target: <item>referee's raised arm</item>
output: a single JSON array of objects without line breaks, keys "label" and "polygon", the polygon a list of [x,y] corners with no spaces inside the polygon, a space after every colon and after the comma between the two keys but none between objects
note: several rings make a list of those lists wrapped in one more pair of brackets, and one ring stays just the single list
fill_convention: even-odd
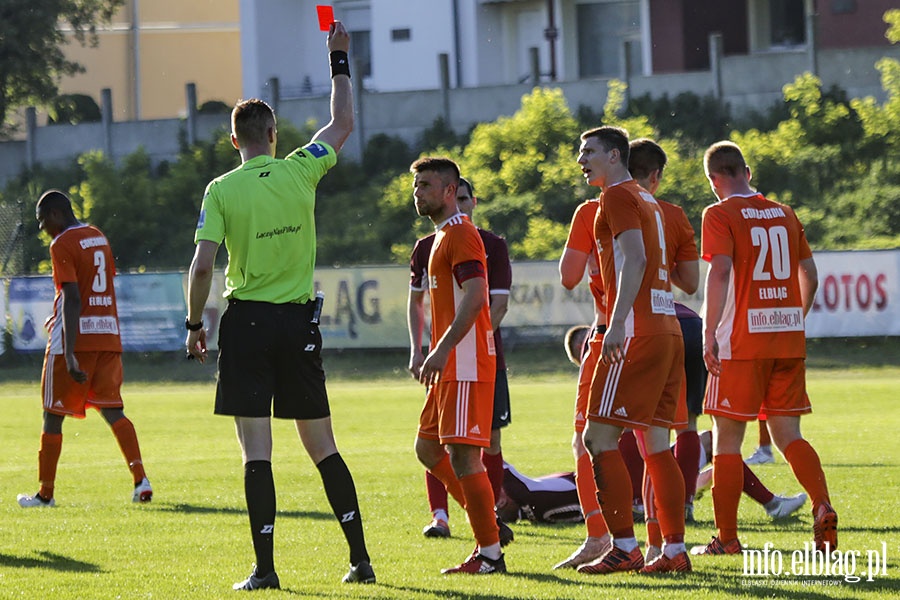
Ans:
[{"label": "referee's raised arm", "polygon": [[322,141],[333,147],[335,151],[339,152],[352,131],[354,123],[352,89],[350,78],[349,61],[348,53],[350,41],[350,37],[344,25],[339,21],[335,21],[331,26],[327,39],[332,81],[332,86],[330,106],[331,118],[330,122],[315,134],[312,141]]}]

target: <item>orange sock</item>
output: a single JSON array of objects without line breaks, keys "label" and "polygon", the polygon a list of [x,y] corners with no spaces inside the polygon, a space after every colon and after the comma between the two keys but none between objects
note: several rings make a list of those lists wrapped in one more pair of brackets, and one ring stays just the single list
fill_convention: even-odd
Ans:
[{"label": "orange sock", "polygon": [[458,481],[464,493],[466,512],[478,546],[483,547],[499,544],[499,531],[494,510],[494,499],[490,481],[486,472],[484,471],[462,477]]},{"label": "orange sock", "polygon": [[671,544],[684,542],[684,480],[675,458],[671,451],[666,450],[645,457],[645,466],[653,487],[654,502],[661,532],[666,542]]},{"label": "orange sock", "polygon": [[53,498],[56,473],[62,445],[62,434],[54,434],[42,433],[40,440],[39,461],[39,473],[40,489],[38,493],[45,501]]},{"label": "orange sock", "polygon": [[610,532],[614,538],[635,538],[632,511],[632,489],[630,475],[620,452],[616,450],[602,452],[592,459],[595,479],[597,487],[597,497]]},{"label": "orange sock", "polygon": [[111,425],[112,432],[116,438],[122,453],[125,458],[134,480],[135,484],[140,483],[146,476],[142,462],[141,454],[135,430],[133,424],[126,416],[116,421]]},{"label": "orange sock", "polygon": [[713,480],[712,493],[715,521],[718,531],[718,537],[723,544],[737,538],[737,514],[743,483],[743,477],[742,458],[740,454],[720,454],[713,457]]},{"label": "orange sock", "polygon": [[429,471],[443,483],[446,488],[448,493],[464,508],[466,507],[464,494],[460,482],[452,468],[448,454],[444,453],[442,459],[432,468]]},{"label": "orange sock", "polygon": [[588,537],[601,537],[609,533],[597,497],[597,491],[590,454],[586,453],[578,457],[576,464],[575,481],[578,498],[585,520]]},{"label": "orange sock", "polygon": [[818,454],[815,450],[806,440],[801,438],[788,445],[784,451],[785,458],[789,463],[796,478],[809,495],[814,513],[822,503],[830,503],[826,480]]}]

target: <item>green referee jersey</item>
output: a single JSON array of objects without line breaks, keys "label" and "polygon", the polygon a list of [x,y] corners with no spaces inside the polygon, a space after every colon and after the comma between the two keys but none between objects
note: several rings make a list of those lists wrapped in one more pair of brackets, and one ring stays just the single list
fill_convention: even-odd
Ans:
[{"label": "green referee jersey", "polygon": [[316,186],[321,178],[337,161],[336,151],[326,143],[314,142],[295,150],[283,160],[261,155],[247,161],[238,168],[211,181],[205,191],[194,241],[206,240],[219,244],[224,240],[229,257],[225,275],[225,298],[276,303],[304,303],[313,296],[313,276],[316,253],[316,240],[314,216]]}]

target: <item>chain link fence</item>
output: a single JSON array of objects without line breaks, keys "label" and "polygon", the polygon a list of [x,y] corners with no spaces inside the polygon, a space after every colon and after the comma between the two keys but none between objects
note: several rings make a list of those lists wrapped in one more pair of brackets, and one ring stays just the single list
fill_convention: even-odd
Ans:
[{"label": "chain link fence", "polygon": [[25,247],[24,243],[25,225],[25,203],[20,200],[7,199],[0,201],[0,276],[8,277],[25,271]]}]

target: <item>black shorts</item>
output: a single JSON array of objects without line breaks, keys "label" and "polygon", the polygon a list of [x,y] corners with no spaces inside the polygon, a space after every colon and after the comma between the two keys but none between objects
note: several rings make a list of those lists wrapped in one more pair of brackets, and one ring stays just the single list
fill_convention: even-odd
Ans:
[{"label": "black shorts", "polygon": [[492,430],[502,428],[508,425],[511,421],[510,400],[507,376],[505,369],[498,369],[496,375],[494,390],[494,398],[492,424]]},{"label": "black shorts", "polygon": [[215,408],[215,414],[247,417],[269,417],[306,420],[327,417],[330,413],[321,356],[322,339],[318,325],[310,322],[314,308],[314,302],[303,304],[276,304],[261,302],[231,300],[221,319],[218,342],[218,379]]},{"label": "black shorts", "polygon": [[702,321],[699,317],[678,318],[683,337],[687,407],[689,412],[694,415],[702,414],[707,377],[707,370],[703,358]]}]

